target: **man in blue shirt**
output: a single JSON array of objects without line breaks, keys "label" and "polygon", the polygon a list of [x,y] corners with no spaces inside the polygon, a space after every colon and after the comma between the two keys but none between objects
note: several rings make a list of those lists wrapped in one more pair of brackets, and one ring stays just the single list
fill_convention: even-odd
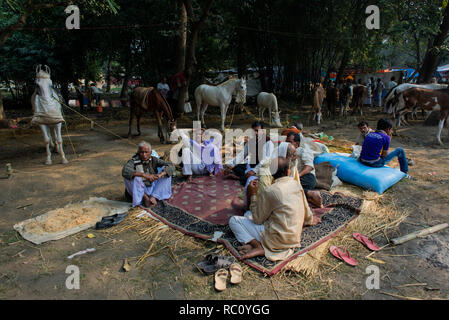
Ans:
[{"label": "man in blue shirt", "polygon": [[368,134],[365,139],[360,156],[359,161],[364,164],[371,167],[382,167],[396,157],[397,157],[400,165],[400,170],[408,175],[408,165],[404,150],[401,148],[396,148],[393,152],[388,152],[390,145],[392,128],[393,126],[392,122],[388,119],[383,118],[378,121],[376,131]]}]

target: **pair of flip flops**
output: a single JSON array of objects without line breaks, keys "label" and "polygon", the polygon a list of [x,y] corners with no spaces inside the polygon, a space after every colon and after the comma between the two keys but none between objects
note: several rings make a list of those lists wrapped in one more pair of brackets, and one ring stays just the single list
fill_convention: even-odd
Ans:
[{"label": "pair of flip flops", "polygon": [[229,268],[229,272],[227,269],[222,268],[218,270],[215,274],[215,289],[220,292],[225,290],[226,288],[228,275],[231,274],[230,283],[235,285],[241,283],[242,279],[242,276],[243,272],[241,266],[237,263],[232,263]]},{"label": "pair of flip flops", "polygon": [[116,225],[123,221],[127,214],[128,213],[122,213],[120,214],[115,214],[111,216],[105,217],[103,217],[101,221],[96,223],[95,228],[96,229],[103,229],[111,227]]},{"label": "pair of flip flops", "polygon": [[205,258],[205,260],[201,262],[197,265],[199,269],[203,272],[207,274],[211,274],[216,272],[220,269],[228,269],[232,264],[235,260],[235,258],[231,256],[222,256],[214,254],[208,254]]},{"label": "pair of flip flops", "polygon": [[[329,249],[331,254],[336,257],[336,258],[345,262],[349,265],[351,266],[355,266],[359,263],[353,258],[352,258],[347,250],[335,246],[331,246]],[[353,233],[353,235],[354,239],[366,246],[369,249],[373,251],[379,251],[380,249],[374,242],[374,241],[366,236],[359,233]]]}]

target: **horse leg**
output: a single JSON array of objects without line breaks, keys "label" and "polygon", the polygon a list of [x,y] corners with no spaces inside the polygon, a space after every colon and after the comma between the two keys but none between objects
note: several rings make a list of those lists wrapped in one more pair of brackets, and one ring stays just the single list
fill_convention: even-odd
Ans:
[{"label": "horse leg", "polygon": [[156,111],[155,112],[155,113],[158,125],[158,135],[162,144],[166,144],[165,138],[163,133],[163,129],[162,116],[160,112]]},{"label": "horse leg", "polygon": [[39,125],[43,133],[44,139],[46,146],[47,159],[46,159],[45,163],[46,165],[50,165],[52,164],[50,147],[51,139],[51,134],[49,129],[47,125]]},{"label": "horse leg", "polygon": [[222,132],[225,132],[225,121],[226,117],[227,109],[228,106],[227,106],[223,104],[220,105],[221,113],[221,128]]},{"label": "horse leg", "polygon": [[62,123],[59,123],[53,127],[53,131],[55,138],[56,146],[57,150],[61,157],[62,163],[63,164],[67,164],[68,162],[65,156],[65,154],[63,150],[63,142],[61,132]]},{"label": "horse leg", "polygon": [[442,114],[440,118],[439,125],[437,135],[437,141],[442,147],[443,145],[443,144],[441,140],[441,134],[444,127],[444,124],[448,117],[449,116],[443,117]]},{"label": "horse leg", "polygon": [[133,118],[135,114],[135,111],[134,104],[135,103],[131,102],[130,111],[129,128],[129,129],[127,137],[130,138],[132,134],[132,127],[131,129],[132,123]]},{"label": "horse leg", "polygon": [[316,114],[317,120],[317,124],[320,125],[322,113],[321,111],[321,107],[319,108],[318,109]]},{"label": "horse leg", "polygon": [[206,103],[201,105],[201,122],[203,127],[204,125],[204,128],[207,128],[205,123],[204,116],[205,113],[208,106],[208,103],[207,105]]},{"label": "horse leg", "polygon": [[271,104],[268,108],[269,116],[269,123],[271,127],[272,124],[272,113]]},{"label": "horse leg", "polygon": [[202,107],[202,102],[200,98],[196,98],[197,114],[197,121],[200,121],[200,114]]},{"label": "horse leg", "polygon": [[137,136],[140,136],[141,134],[140,127],[140,123],[141,115],[139,112],[136,116],[137,128],[137,132],[138,132]]},{"label": "horse leg", "polygon": [[261,107],[260,112],[260,117],[261,121],[264,121],[264,114],[266,109],[265,107]]}]

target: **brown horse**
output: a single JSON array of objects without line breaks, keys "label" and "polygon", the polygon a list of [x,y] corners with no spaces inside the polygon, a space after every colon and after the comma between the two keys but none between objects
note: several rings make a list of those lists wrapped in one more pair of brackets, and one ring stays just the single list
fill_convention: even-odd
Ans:
[{"label": "brown horse", "polygon": [[[147,111],[153,111],[156,117],[158,124],[158,133],[161,143],[166,144],[169,139],[169,134],[176,129],[176,122],[173,116],[171,108],[167,101],[157,89],[153,87],[136,87],[130,95],[130,113],[128,137],[131,137],[131,128],[133,117],[136,116],[137,120],[137,127],[138,135],[140,135],[140,119],[143,113]],[[163,117],[165,117],[165,121],[168,122],[168,125],[163,126]]]},{"label": "brown horse", "polygon": [[363,103],[367,95],[367,87],[363,85],[359,84],[359,85],[353,87],[353,110],[351,114],[351,115],[355,115],[359,110],[361,116],[363,116],[363,110],[362,112],[363,107]]},{"label": "brown horse", "polygon": [[441,135],[445,123],[449,116],[449,89],[436,89],[436,90],[421,88],[410,88],[399,94],[397,107],[395,113],[395,117],[397,117],[397,127],[400,127],[401,119],[406,113],[415,111],[419,105],[425,111],[440,111],[440,118],[437,136],[437,142],[442,146]]}]

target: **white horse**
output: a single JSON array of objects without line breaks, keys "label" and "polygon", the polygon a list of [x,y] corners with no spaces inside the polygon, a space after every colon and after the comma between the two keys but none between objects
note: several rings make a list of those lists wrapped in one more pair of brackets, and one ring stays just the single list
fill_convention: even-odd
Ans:
[{"label": "white horse", "polygon": [[200,112],[202,124],[205,127],[204,115],[208,105],[220,107],[221,113],[221,131],[225,131],[224,125],[227,111],[232,98],[233,93],[237,91],[237,97],[236,101],[237,103],[245,101],[246,91],[246,79],[230,79],[221,84],[215,86],[204,84],[197,87],[194,92],[197,108],[198,122],[200,119]]},{"label": "white horse", "polygon": [[[280,122],[280,117],[279,113],[277,99],[276,97],[273,93],[261,92],[257,95],[257,104],[259,108],[259,116],[262,120],[263,121],[264,120],[263,116],[266,110],[268,109],[269,113],[270,125],[274,124],[277,127],[282,127],[282,124]],[[274,119],[274,121],[272,121],[272,115]]]},{"label": "white horse", "polygon": [[[38,65],[36,71],[36,78],[35,80],[36,88],[31,98],[31,102],[33,109],[33,117],[31,123],[34,124],[39,125],[43,133],[46,145],[47,157],[45,164],[49,165],[52,164],[50,148],[56,145],[56,150],[61,156],[63,165],[64,164],[68,163],[63,150],[62,136],[61,133],[62,122],[64,122],[61,111],[61,106],[57,92],[53,89],[50,77],[50,70],[48,66],[44,66],[45,70],[42,70],[41,65]],[[52,137],[51,132],[53,131],[54,143]]]}]

